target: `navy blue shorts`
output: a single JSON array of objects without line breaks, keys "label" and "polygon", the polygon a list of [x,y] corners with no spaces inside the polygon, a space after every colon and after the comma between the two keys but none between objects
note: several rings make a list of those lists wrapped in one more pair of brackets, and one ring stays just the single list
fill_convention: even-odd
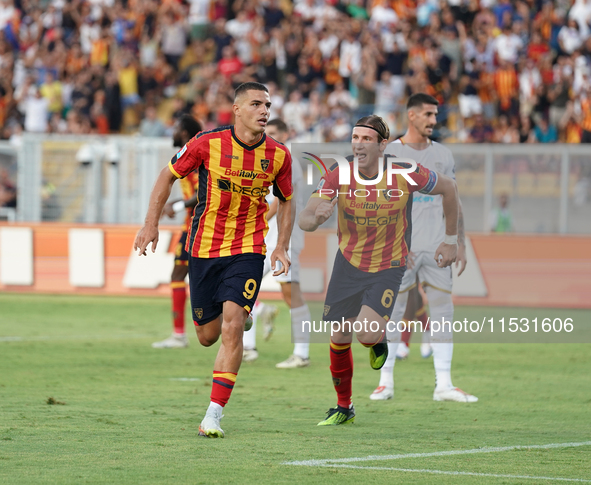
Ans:
[{"label": "navy blue shorts", "polygon": [[328,321],[341,321],[345,319],[358,316],[363,305],[370,307],[389,322],[393,308],[406,267],[396,267],[373,273],[365,272],[360,270],[349,263],[339,250],[335,259],[334,265],[325,300],[323,320]]},{"label": "navy blue shorts", "polygon": [[186,245],[187,233],[188,232],[184,231],[181,236],[177,245],[175,249],[175,265],[188,265],[188,261],[189,257],[187,252],[185,248]]},{"label": "navy blue shorts", "polygon": [[204,325],[218,317],[223,311],[223,302],[232,301],[241,306],[250,312],[256,301],[263,275],[264,255],[251,253],[224,257],[214,258],[189,258],[189,267],[190,295],[193,318],[196,325]]}]

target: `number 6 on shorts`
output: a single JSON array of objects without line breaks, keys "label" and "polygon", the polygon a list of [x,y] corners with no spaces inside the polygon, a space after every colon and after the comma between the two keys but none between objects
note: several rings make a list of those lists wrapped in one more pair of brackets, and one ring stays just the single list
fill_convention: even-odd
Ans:
[{"label": "number 6 on shorts", "polygon": [[255,294],[257,286],[256,280],[252,279],[248,279],[245,284],[245,291],[243,292],[243,296],[248,299],[252,299]]},{"label": "number 6 on shorts", "polygon": [[386,308],[388,308],[392,305],[393,301],[394,294],[393,290],[389,289],[388,289],[384,291],[381,301],[382,305]]}]

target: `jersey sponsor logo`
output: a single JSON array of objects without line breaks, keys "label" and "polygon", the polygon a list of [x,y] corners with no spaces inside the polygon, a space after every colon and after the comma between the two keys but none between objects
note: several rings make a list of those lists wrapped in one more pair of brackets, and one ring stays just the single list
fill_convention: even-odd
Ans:
[{"label": "jersey sponsor logo", "polygon": [[177,157],[176,155],[177,160],[186,152],[187,148],[187,144],[185,144],[183,148],[178,152]]},{"label": "jersey sponsor logo", "polygon": [[390,262],[390,267],[400,267],[401,265],[401,260],[394,260]]},{"label": "jersey sponsor logo", "polygon": [[257,187],[241,186],[235,183],[230,180],[222,179],[218,179],[218,188],[223,191],[227,191],[243,195],[257,197],[264,197],[270,193],[270,189],[263,187]]},{"label": "jersey sponsor logo", "polygon": [[435,201],[435,197],[434,196],[420,195],[415,195],[413,198],[413,203],[426,203]]},{"label": "jersey sponsor logo", "polygon": [[240,158],[236,155],[226,154],[223,156],[226,158],[238,160]]},{"label": "jersey sponsor logo", "polygon": [[358,225],[365,226],[373,227],[380,226],[384,226],[396,223],[399,217],[399,214],[397,214],[386,216],[376,216],[372,217],[360,216],[356,216],[345,212],[344,217],[345,219],[353,222]]},{"label": "jersey sponsor logo", "polygon": [[228,176],[239,177],[248,179],[252,180],[257,179],[267,179],[268,175],[264,173],[260,173],[255,171],[239,170],[233,170],[230,168],[226,168],[224,175]]},{"label": "jersey sponsor logo", "polygon": [[261,166],[263,171],[266,172],[269,166],[270,162],[270,160],[268,159],[261,159],[260,162]]},{"label": "jersey sponsor logo", "polygon": [[350,208],[357,209],[373,210],[386,209],[392,209],[394,206],[394,203],[386,204],[375,202],[356,202],[355,200],[351,200],[349,206]]}]

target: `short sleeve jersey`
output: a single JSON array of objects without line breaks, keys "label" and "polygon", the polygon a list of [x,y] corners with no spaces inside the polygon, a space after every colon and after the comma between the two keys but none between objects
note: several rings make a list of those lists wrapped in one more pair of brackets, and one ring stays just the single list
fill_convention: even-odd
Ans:
[{"label": "short sleeve jersey", "polygon": [[194,214],[190,235],[187,239],[187,251],[192,257],[205,258],[223,257],[246,253],[266,254],[264,238],[268,229],[265,215],[269,208],[264,198],[272,189],[275,196],[284,201],[292,197],[291,164],[291,154],[285,146],[264,134],[258,142],[252,145],[246,144],[236,136],[233,126],[224,126],[212,131],[200,133],[190,140],[170,161],[169,168],[175,176],[181,179],[197,169],[199,177],[198,201]]},{"label": "short sleeve jersey", "polygon": [[[437,184],[437,174],[419,165],[416,170],[408,175],[417,185],[412,185],[400,174],[395,174],[389,184],[386,169],[382,178],[376,185],[364,185],[357,182],[353,175],[353,161],[349,165],[351,172],[351,185],[340,185],[338,164],[334,165],[322,179],[312,196],[330,200],[338,194],[338,234],[339,248],[343,255],[352,265],[365,272],[378,272],[389,268],[405,266],[410,244],[411,228],[412,193],[418,191],[429,193]],[[392,163],[394,157],[386,157],[385,163]],[[360,173],[360,178],[371,179],[375,177],[365,177]],[[400,168],[408,168],[408,165],[400,164]]]}]

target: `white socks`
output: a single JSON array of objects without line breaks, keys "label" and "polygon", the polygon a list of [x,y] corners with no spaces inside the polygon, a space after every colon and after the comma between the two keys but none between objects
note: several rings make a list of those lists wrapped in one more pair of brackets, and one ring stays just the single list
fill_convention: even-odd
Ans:
[{"label": "white socks", "polygon": [[207,414],[216,416],[221,417],[223,409],[223,407],[219,404],[212,402],[210,402],[209,406],[206,413]]},{"label": "white socks", "polygon": [[292,340],[295,344],[293,354],[305,359],[309,359],[309,348],[310,336],[309,332],[303,330],[302,321],[310,321],[311,317],[307,303],[302,306],[291,310]]},{"label": "white socks", "polygon": [[445,390],[453,388],[451,377],[451,365],[453,353],[453,343],[432,343],[433,355],[436,380],[436,391]]},{"label": "white socks", "polygon": [[393,372],[396,360],[396,353],[399,343],[395,342],[393,343],[388,343],[388,357],[385,363],[380,372],[380,379],[379,386],[383,386],[389,389],[393,389],[394,383]]}]

